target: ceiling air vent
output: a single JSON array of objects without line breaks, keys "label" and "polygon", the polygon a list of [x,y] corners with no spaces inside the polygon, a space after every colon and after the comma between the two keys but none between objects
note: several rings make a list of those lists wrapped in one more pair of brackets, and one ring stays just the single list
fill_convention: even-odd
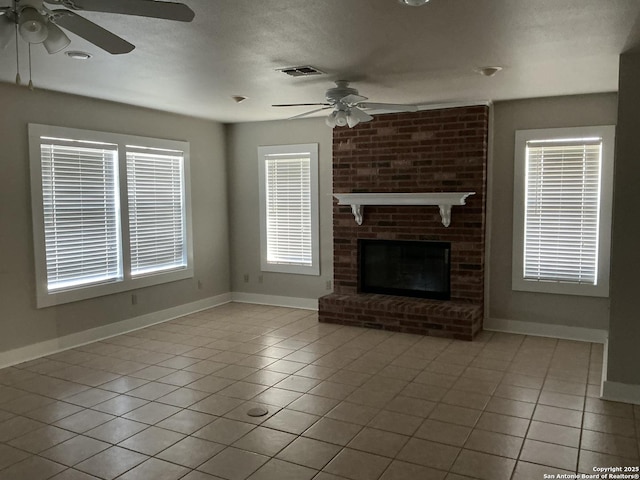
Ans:
[{"label": "ceiling air vent", "polygon": [[314,67],[306,65],[306,66],[289,67],[276,69],[276,71],[279,71],[293,77],[309,76],[316,75],[321,75],[325,73],[319,70]]}]

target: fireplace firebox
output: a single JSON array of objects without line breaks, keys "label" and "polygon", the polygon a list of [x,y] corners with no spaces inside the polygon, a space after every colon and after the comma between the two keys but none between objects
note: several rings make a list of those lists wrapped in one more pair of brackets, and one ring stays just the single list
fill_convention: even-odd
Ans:
[{"label": "fireplace firebox", "polygon": [[361,239],[358,241],[359,265],[359,292],[364,293],[372,293],[445,300],[450,300],[450,256],[451,244],[447,242],[380,240]]}]

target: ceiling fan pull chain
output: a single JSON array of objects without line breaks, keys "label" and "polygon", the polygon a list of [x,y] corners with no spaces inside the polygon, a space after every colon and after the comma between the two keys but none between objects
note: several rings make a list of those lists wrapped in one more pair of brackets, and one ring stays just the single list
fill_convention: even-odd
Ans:
[{"label": "ceiling fan pull chain", "polygon": [[15,81],[16,85],[21,85],[20,69],[19,60],[18,36],[18,26],[16,23],[15,28],[15,33],[16,55],[16,71],[17,69],[16,77]]},{"label": "ceiling fan pull chain", "polygon": [[28,46],[28,50],[29,70],[29,81],[28,86],[29,90],[33,91],[35,89],[34,88],[32,80],[32,71],[31,50],[31,43],[29,43]]}]

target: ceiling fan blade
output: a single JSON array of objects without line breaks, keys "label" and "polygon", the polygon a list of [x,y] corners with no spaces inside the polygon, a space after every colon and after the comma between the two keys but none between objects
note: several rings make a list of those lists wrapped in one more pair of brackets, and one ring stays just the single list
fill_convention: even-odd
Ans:
[{"label": "ceiling fan blade", "polygon": [[363,103],[359,103],[357,107],[364,108],[372,109],[391,110],[397,110],[409,112],[414,112],[418,111],[418,105],[400,104],[379,103],[371,102],[365,102]]},{"label": "ceiling fan blade", "polygon": [[357,118],[360,123],[365,122],[371,121],[374,117],[356,107],[352,107],[349,111],[351,116]]},{"label": "ceiling fan blade", "polygon": [[50,21],[68,30],[104,50],[112,54],[123,54],[131,52],[135,46],[118,36],[108,31],[94,23],[68,10],[53,10],[50,16]]},{"label": "ceiling fan blade", "polygon": [[341,102],[350,106],[353,106],[368,99],[368,98],[360,95],[350,94],[340,99],[340,103]]},{"label": "ceiling fan blade", "polygon": [[326,106],[331,106],[331,104],[327,103],[299,103],[295,104],[280,104],[272,105],[272,107],[284,107],[303,106],[321,106],[319,105]]},{"label": "ceiling fan blade", "polygon": [[61,3],[66,6],[75,10],[79,10],[100,12],[122,14],[165,19],[186,22],[191,22],[196,14],[187,5],[180,3],[156,1],[152,0],[73,0],[70,5],[60,0],[45,0],[46,3],[59,4]]},{"label": "ceiling fan blade", "polygon": [[329,108],[333,108],[330,106],[325,106],[325,107],[306,112],[292,117],[287,118],[287,120],[291,120],[305,117],[314,113],[325,110]]}]

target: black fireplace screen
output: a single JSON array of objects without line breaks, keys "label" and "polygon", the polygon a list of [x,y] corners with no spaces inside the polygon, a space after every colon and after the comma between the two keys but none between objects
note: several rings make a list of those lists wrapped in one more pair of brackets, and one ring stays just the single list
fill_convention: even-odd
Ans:
[{"label": "black fireplace screen", "polygon": [[359,240],[359,291],[363,293],[375,293],[448,300],[450,296],[450,254],[451,244],[444,242],[372,240]]}]

